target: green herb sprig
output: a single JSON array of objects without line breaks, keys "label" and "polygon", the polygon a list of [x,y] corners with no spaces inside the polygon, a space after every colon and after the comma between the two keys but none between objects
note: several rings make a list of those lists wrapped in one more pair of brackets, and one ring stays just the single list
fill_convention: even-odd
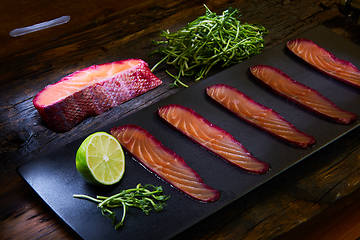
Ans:
[{"label": "green herb sprig", "polygon": [[[102,215],[110,218],[111,219],[116,230],[123,225],[128,207],[133,207],[141,209],[147,216],[153,209],[156,211],[161,211],[166,206],[165,201],[169,199],[169,196],[163,194],[163,190],[161,186],[156,186],[148,184],[144,185],[139,184],[134,188],[124,190],[116,194],[109,197],[99,196],[95,198],[86,195],[78,194],[74,194],[73,197],[92,201],[98,204],[98,208],[100,208]],[[118,223],[117,221],[115,212],[110,209],[122,207],[122,218]]]},{"label": "green herb sprig", "polygon": [[176,32],[172,33],[168,30],[164,31],[159,35],[166,40],[157,41],[153,42],[159,47],[154,53],[158,53],[164,57],[152,68],[152,72],[162,63],[166,63],[173,66],[177,69],[177,73],[170,73],[167,69],[166,71],[170,76],[174,78],[173,86],[180,86],[187,87],[189,86],[180,80],[181,77],[186,77],[195,76],[195,81],[205,78],[214,65],[219,65],[225,67],[242,61],[252,56],[261,52],[264,47],[264,34],[268,33],[264,27],[259,25],[243,24],[237,19],[240,15],[237,9],[230,8],[224,11],[221,16],[211,12],[205,4],[206,14],[193,21],[183,28]]}]

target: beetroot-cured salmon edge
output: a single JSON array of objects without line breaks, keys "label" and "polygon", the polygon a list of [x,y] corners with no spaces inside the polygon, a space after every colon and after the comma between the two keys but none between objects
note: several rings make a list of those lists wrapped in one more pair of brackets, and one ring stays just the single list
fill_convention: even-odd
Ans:
[{"label": "beetroot-cured salmon edge", "polygon": [[[50,105],[40,105],[37,103],[37,99],[42,93],[43,92],[47,90],[47,88],[51,87],[60,83],[60,82],[67,81],[67,80],[80,72],[86,71],[90,69],[95,69],[105,65],[107,65],[110,63],[104,63],[102,64],[92,65],[76,71],[70,74],[63,77],[58,81],[52,84],[50,84],[46,86],[36,94],[33,100],[33,105],[34,105],[36,109],[41,108],[45,108],[52,105],[57,104],[62,101],[69,96],[66,97],[55,102]],[[111,62],[113,64],[121,64],[121,63],[133,60],[138,60],[141,62],[143,62],[148,68],[148,63],[141,59],[124,59],[122,60]],[[82,89],[78,91],[73,93],[74,94],[76,94],[78,92],[82,91]]]},{"label": "beetroot-cured salmon edge", "polygon": [[[331,120],[341,124],[349,124],[351,123],[357,119],[357,115],[351,112],[341,109],[330,100],[322,95],[317,91],[293,79],[280,70],[274,67],[267,65],[256,65],[249,68],[253,76],[265,86],[274,92],[283,97],[310,111],[319,115],[329,120]],[[307,89],[314,92],[321,98],[328,102],[335,108],[340,111],[345,112],[353,116],[352,117],[347,121],[342,120],[342,119],[330,117],[307,106],[298,101],[293,100],[293,99],[271,87],[260,79],[258,78],[252,73],[252,69],[257,68],[259,67],[262,68],[267,68],[272,70],[276,72],[286,78],[290,81]]]},{"label": "beetroot-cured salmon edge", "polygon": [[[255,157],[238,141],[229,133],[227,132],[223,129],[213,124],[193,110],[184,106],[176,104],[169,104],[158,109],[158,112],[159,117],[174,129],[180,132],[188,138],[194,142],[205,148],[206,150],[210,151],[219,157],[232,165],[233,165],[247,172],[258,174],[263,174],[269,171],[270,167],[270,165],[266,162],[261,161],[259,160]],[[204,146],[198,142],[194,139],[188,136],[171,124],[161,117],[159,110],[163,109],[171,107],[178,107],[190,112],[196,117],[201,119],[205,122],[204,123],[210,126],[215,128],[220,131],[225,135],[230,136],[231,140],[241,145],[239,146],[247,153],[248,153],[252,160],[262,164],[264,166],[262,171],[255,171],[247,169],[242,168],[242,167],[231,162],[211,150],[205,146]]]},{"label": "beetroot-cured salmon edge", "polygon": [[288,50],[297,57],[301,59],[302,61],[311,66],[317,70],[332,78],[334,78],[340,81],[360,89],[360,86],[340,77],[338,77],[327,72],[308,62],[296,53],[295,52],[291,50],[289,45],[294,42],[309,42],[328,54],[335,62],[339,62],[342,64],[349,66],[353,69],[360,74],[360,70],[352,63],[346,60],[338,58],[335,55],[324,48],[320,46],[314,42],[308,39],[302,38],[299,38],[287,41],[286,45]]},{"label": "beetroot-cured salmon edge", "polygon": [[[261,129],[273,136],[274,136],[282,140],[287,143],[289,143],[298,147],[305,148],[306,148],[314,144],[315,144],[316,140],[314,137],[301,131],[295,127],[292,123],[289,122],[285,119],[278,113],[272,109],[264,106],[255,101],[251,98],[237,89],[228,85],[224,84],[216,84],[206,88],[206,92],[209,97],[224,108],[234,114],[241,119],[253,126]],[[261,108],[267,110],[268,110],[275,114],[278,118],[287,123],[288,123],[291,128],[298,133],[305,136],[309,138],[310,140],[307,144],[302,144],[298,142],[289,140],[270,131],[255,124],[248,120],[237,115],[236,113],[222,105],[222,104],[218,102],[214,99],[208,94],[208,89],[212,88],[214,87],[225,87],[234,91],[243,96],[249,101],[255,104]]]},{"label": "beetroot-cured salmon edge", "polygon": [[185,194],[185,195],[202,202],[213,202],[217,201],[220,197],[220,192],[217,190],[212,188],[208,185],[207,185],[196,171],[187,165],[183,158],[178,155],[173,151],[170,149],[166,147],[158,140],[146,130],[136,125],[130,124],[126,124],[128,125],[124,125],[112,128],[110,131],[111,135],[112,135],[116,138],[115,133],[116,131],[120,131],[123,129],[131,128],[136,129],[144,133],[146,137],[147,137],[152,140],[155,144],[156,145],[164,151],[168,153],[176,158],[180,159],[181,161],[188,170],[194,174],[198,182],[202,184],[204,188],[208,189],[214,193],[214,197],[211,198],[207,200],[200,199],[193,196],[185,192],[181,189],[179,188],[174,186],[171,182],[157,174],[154,170],[149,167],[146,166],[145,163],[133,155],[130,150],[125,147],[129,153],[131,153],[134,157],[140,164],[142,166],[149,171],[154,174],[159,178],[171,185],[174,188],[180,191]]}]

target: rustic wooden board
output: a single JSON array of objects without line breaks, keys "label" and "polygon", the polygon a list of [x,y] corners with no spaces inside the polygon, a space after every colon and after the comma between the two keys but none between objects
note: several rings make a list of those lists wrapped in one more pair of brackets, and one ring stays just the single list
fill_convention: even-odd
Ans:
[{"label": "rustic wooden board", "polygon": [[[83,183],[74,166],[74,154],[81,141],[81,139],[58,150],[53,154],[32,162],[19,169],[25,179],[55,212],[81,236],[87,239],[96,239],[101,236],[110,238],[139,236],[139,232],[143,233],[142,237],[167,238],[178,233],[234,201],[253,189],[269,180],[283,171],[307,157],[343,135],[359,126],[359,121],[349,125],[341,125],[322,119],[267,91],[251,79],[247,71],[248,67],[255,64],[269,64],[278,67],[297,80],[306,84],[316,89],[342,107],[360,115],[360,110],[358,104],[360,100],[359,91],[340,83],[317,72],[288,53],[283,44],[241,64],[237,65],[183,91],[119,121],[115,122],[104,128],[94,130],[106,130],[119,124],[130,123],[135,123],[147,129],[179,154],[212,186],[220,190],[222,194],[221,199],[215,203],[205,205],[188,198],[157,179],[140,167],[127,156],[127,172],[132,173],[126,175],[120,185],[106,192],[110,194],[115,192],[122,188],[136,185],[139,181],[145,183],[154,181],[158,184],[165,185],[165,189],[172,195],[168,209],[163,213],[144,218],[140,218],[139,214],[134,213],[133,218],[128,220],[128,226],[119,232],[114,231],[108,221],[101,216],[91,203],[83,203],[79,200],[72,200],[72,193],[98,194],[100,190]],[[260,159],[268,162],[272,165],[271,171],[265,175],[259,176],[248,174],[224,163],[217,158],[195,144],[187,140],[157,119],[155,112],[158,107],[171,103],[178,103],[192,108],[211,121],[227,130],[243,143],[252,153]],[[211,102],[204,94],[204,88],[215,83],[227,83],[240,89],[257,101],[274,109],[302,130],[314,136],[317,140],[317,144],[306,150],[295,148],[280,141],[240,121],[229,113]],[[324,47],[329,49],[339,57],[347,59],[356,64],[360,63],[359,47],[346,41],[330,32],[322,26],[300,36],[310,38]],[[101,225],[102,232],[92,230],[92,223],[97,226]],[[85,226],[82,219],[91,219]],[[151,223],[163,221],[164,225]]]},{"label": "rustic wooden board", "polygon": [[[74,235],[32,191],[15,171],[16,167],[27,161],[29,156],[36,159],[36,155],[43,154],[55,146],[64,145],[86,135],[96,127],[100,128],[115,120],[120,116],[125,116],[179,90],[175,89],[169,90],[166,86],[171,80],[163,71],[155,72],[165,83],[164,88],[149,95],[145,95],[120,107],[115,108],[101,116],[91,118],[65,134],[56,134],[43,126],[31,102],[35,94],[44,86],[55,82],[62,76],[80,68],[118,58],[130,56],[142,57],[152,65],[157,59],[150,58],[151,41],[158,37],[159,30],[168,28],[173,29],[183,26],[203,12],[202,1],[169,0],[132,2],[109,0],[99,2],[84,0],[72,2],[70,9],[67,1],[17,1],[3,0],[2,5],[0,40],[4,46],[0,51],[1,88],[0,93],[0,154],[1,158],[0,177],[2,185],[0,193],[0,235],[6,239],[75,239]],[[342,233],[345,239],[357,239],[360,235],[360,229],[347,213],[351,212],[355,216],[360,214],[346,209],[358,209],[359,182],[360,130],[359,128],[306,160],[292,171],[287,171],[278,179],[259,188],[182,234],[176,239],[271,239],[289,231],[298,225],[313,226],[300,229],[301,236],[312,239],[314,229],[324,233],[324,238],[337,240]],[[360,25],[352,22],[339,12],[335,0],[311,0],[295,1],[291,0],[269,1],[255,0],[251,1],[237,0],[210,0],[205,3],[218,13],[229,6],[236,7],[242,11],[242,21],[264,24],[270,31],[266,38],[266,48],[270,48],[283,41],[322,23],[330,29],[355,43],[360,44]],[[12,38],[7,34],[11,29],[32,24],[67,14],[73,17],[71,23],[17,38]],[[317,225],[312,220],[318,213],[322,213]],[[290,235],[287,239],[295,239]]]}]

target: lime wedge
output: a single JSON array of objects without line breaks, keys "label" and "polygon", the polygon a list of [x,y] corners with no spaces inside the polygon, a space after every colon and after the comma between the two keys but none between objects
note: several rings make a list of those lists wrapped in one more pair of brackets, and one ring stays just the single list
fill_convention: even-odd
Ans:
[{"label": "lime wedge", "polygon": [[125,160],[122,148],[118,141],[111,135],[105,132],[97,132],[87,137],[82,143],[79,148],[76,155],[76,167],[78,171],[88,182],[99,185],[111,185],[120,181],[124,173],[125,167]]}]

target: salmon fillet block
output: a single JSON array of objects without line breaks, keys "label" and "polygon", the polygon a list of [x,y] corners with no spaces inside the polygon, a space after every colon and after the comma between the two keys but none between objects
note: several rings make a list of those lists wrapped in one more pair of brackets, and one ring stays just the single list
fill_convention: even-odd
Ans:
[{"label": "salmon fillet block", "polygon": [[69,130],[89,116],[94,116],[103,113],[111,108],[142,94],[160,85],[163,82],[151,72],[146,62],[140,59],[130,59],[98,65],[94,65],[84,69],[75,72],[63,78],[55,84],[49,85],[37,94],[33,100],[33,103],[47,127],[57,132],[64,132]]}]

